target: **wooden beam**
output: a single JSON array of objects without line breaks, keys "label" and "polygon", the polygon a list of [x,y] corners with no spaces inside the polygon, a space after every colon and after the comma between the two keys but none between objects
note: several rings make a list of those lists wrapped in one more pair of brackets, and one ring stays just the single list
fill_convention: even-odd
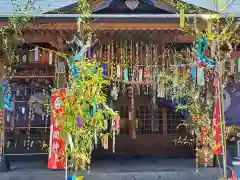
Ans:
[{"label": "wooden beam", "polygon": [[[179,24],[158,24],[140,23],[97,23],[92,23],[91,25],[94,30],[176,30],[179,28]],[[29,24],[28,28],[31,29],[40,29],[42,30],[47,29],[66,30],[76,30],[77,26],[76,23],[56,23],[54,24],[43,24],[39,25]]]}]

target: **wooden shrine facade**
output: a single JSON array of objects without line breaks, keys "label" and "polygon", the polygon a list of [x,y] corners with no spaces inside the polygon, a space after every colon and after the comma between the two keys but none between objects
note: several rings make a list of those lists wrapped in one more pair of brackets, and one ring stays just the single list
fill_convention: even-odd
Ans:
[{"label": "wooden shrine facade", "polygon": [[[106,76],[115,76],[112,80],[109,95],[112,107],[119,111],[121,117],[120,126],[120,134],[116,138],[116,154],[123,155],[147,155],[167,157],[190,157],[195,154],[189,145],[176,145],[173,140],[180,135],[185,136],[189,133],[184,129],[178,129],[177,126],[184,120],[180,113],[176,113],[166,92],[160,92],[157,86],[157,82],[152,74],[156,74],[163,68],[173,60],[170,46],[179,46],[181,48],[192,43],[192,37],[185,36],[179,29],[179,18],[167,18],[167,14],[171,14],[177,11],[164,4],[151,1],[155,3],[150,4],[143,0],[136,10],[130,11],[122,3],[117,5],[115,1],[104,5],[104,1],[95,1],[91,4],[94,14],[115,14],[117,15],[122,13],[129,14],[162,14],[162,18],[133,18],[129,17],[123,18],[92,18],[91,23],[95,39],[98,39],[97,43],[91,48],[89,58],[102,63],[105,70]],[[72,40],[74,34],[76,34],[76,17],[55,17],[46,15],[45,17],[39,17],[29,24],[27,29],[24,32],[24,38],[27,44],[39,45],[67,53],[70,53],[69,47],[66,42]],[[59,74],[59,82],[65,82],[65,75]],[[232,58],[236,58],[240,55],[240,51],[235,51]],[[108,151],[98,152],[101,154],[112,154],[110,147]],[[7,22],[3,20],[0,23],[3,25]],[[69,12],[66,8],[61,11]],[[115,92],[112,91],[117,89],[117,97]],[[119,8],[122,10],[115,10]]]}]

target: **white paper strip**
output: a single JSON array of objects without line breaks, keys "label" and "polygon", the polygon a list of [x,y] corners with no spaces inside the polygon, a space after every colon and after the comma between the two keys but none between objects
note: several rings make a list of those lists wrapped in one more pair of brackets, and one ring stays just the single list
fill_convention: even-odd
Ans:
[{"label": "white paper strip", "polygon": [[40,60],[39,59],[39,47],[36,47],[35,49],[35,53],[34,56],[35,54],[34,59],[36,61]]},{"label": "white paper strip", "polygon": [[51,51],[49,51],[49,65],[52,65],[52,62],[53,58],[52,60],[53,56],[53,52]]}]

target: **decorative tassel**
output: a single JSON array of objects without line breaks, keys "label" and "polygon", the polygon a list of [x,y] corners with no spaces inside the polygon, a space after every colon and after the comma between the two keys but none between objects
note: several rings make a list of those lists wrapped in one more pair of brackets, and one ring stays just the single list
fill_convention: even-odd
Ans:
[{"label": "decorative tassel", "polygon": [[51,51],[49,51],[49,65],[52,65],[53,61],[53,52]]},{"label": "decorative tassel", "polygon": [[36,47],[35,50],[34,56],[34,60],[37,61],[39,60],[39,47]]},{"label": "decorative tassel", "polygon": [[46,64],[47,62],[46,51],[44,50],[43,49],[41,61],[42,64]]},{"label": "decorative tassel", "polygon": [[79,128],[83,128],[82,120],[81,116],[78,116],[77,119],[77,124]]},{"label": "decorative tassel", "polygon": [[198,85],[203,86],[205,85],[204,73],[204,69],[202,68],[197,68],[197,81]]},{"label": "decorative tassel", "polygon": [[124,81],[128,81],[128,68],[124,68]]},{"label": "decorative tassel", "polygon": [[139,82],[142,82],[143,74],[143,69],[141,67],[139,70]]}]

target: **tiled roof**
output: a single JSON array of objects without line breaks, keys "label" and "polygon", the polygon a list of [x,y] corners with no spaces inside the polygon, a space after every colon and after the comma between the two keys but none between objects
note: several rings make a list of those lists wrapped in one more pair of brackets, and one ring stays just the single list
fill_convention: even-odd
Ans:
[{"label": "tiled roof", "polygon": [[[36,6],[42,13],[57,9],[62,7],[70,5],[77,2],[77,0],[35,0],[36,2]],[[214,0],[181,0],[188,3],[205,8],[212,10],[216,10],[214,8]],[[0,0],[0,7],[1,11],[0,14],[9,14],[13,13],[13,6],[11,2],[11,0]],[[240,13],[240,1],[238,0],[232,0],[234,1],[231,5],[226,12],[229,13]],[[23,6],[26,4],[27,0],[16,0],[18,2],[16,3]],[[225,1],[227,2],[229,0],[222,0],[220,1]]]}]

